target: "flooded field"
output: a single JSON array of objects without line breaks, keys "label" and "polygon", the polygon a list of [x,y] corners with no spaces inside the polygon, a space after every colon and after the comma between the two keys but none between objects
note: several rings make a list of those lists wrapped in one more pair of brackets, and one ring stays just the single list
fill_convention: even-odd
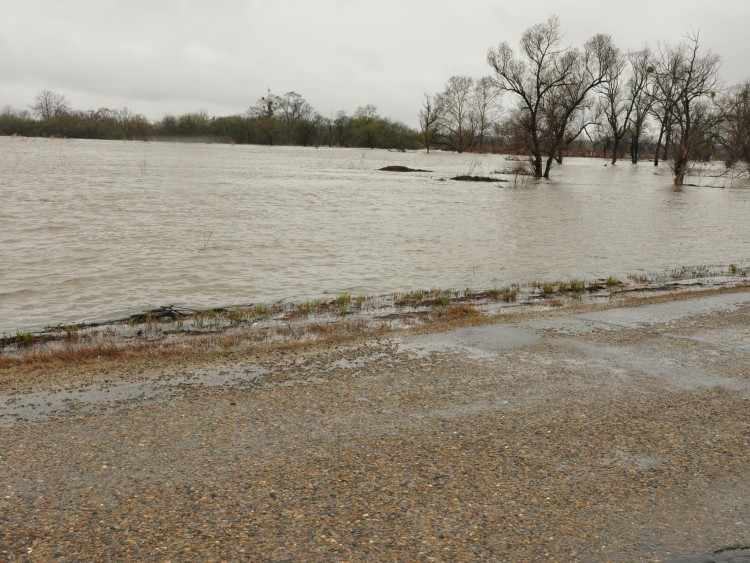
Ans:
[{"label": "flooded field", "polygon": [[[64,323],[111,319],[165,305],[207,307],[286,300],[303,300],[342,293],[367,294],[435,287],[492,288],[525,281],[616,276],[701,264],[747,263],[750,252],[750,182],[701,176],[689,182],[716,186],[673,188],[668,168],[623,162],[613,167],[592,159],[570,159],[553,169],[550,181],[509,182],[494,184],[454,182],[446,178],[467,173],[488,175],[509,165],[502,157],[487,155],[428,154],[346,149],[0,138],[0,334]],[[406,174],[378,171],[386,165],[403,165],[432,171]]]}]

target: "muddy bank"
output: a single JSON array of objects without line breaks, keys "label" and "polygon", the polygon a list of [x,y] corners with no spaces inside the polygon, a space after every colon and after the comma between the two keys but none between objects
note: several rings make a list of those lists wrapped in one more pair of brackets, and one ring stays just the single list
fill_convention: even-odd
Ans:
[{"label": "muddy bank", "polygon": [[476,323],[531,311],[569,307],[606,306],[646,299],[663,299],[678,294],[731,290],[749,286],[748,269],[730,265],[686,268],[653,274],[632,276],[624,280],[612,278],[601,279],[534,282],[484,290],[429,289],[383,295],[354,295],[343,293],[331,299],[300,302],[283,300],[272,303],[255,303],[200,310],[168,305],[111,321],[61,325],[34,332],[20,332],[0,337],[0,369],[20,364],[53,362],[61,364],[75,364],[93,359],[151,355],[193,355],[210,351],[219,352],[268,344],[293,343],[355,337],[374,333],[465,321]]}]

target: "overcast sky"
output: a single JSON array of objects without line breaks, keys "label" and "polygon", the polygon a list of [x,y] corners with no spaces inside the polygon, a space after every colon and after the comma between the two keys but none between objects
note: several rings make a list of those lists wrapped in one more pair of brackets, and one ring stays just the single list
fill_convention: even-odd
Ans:
[{"label": "overcast sky", "polygon": [[451,75],[466,74],[477,78],[490,73],[485,53],[504,39],[516,48],[522,31],[558,13],[567,44],[579,46],[594,33],[608,33],[623,50],[679,42],[686,29],[700,29],[701,46],[723,56],[722,79],[731,84],[750,78],[749,0],[488,0],[125,0],[0,0],[0,105],[26,110],[41,88],[63,93],[75,110],[125,106],[152,119],[203,109],[213,116],[242,113],[270,88],[277,95],[294,89],[325,116],[372,102],[381,114],[414,125],[423,94],[439,91]]}]

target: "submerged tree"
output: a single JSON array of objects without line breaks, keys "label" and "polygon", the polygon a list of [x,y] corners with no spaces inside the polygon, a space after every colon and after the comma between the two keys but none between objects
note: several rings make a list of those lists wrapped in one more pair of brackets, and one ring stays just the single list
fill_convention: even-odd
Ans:
[{"label": "submerged tree", "polygon": [[650,104],[651,99],[647,91],[649,73],[647,71],[649,56],[649,50],[644,50],[626,55],[618,52],[612,65],[607,79],[600,90],[600,101],[603,115],[606,121],[612,143],[612,155],[611,164],[615,164],[619,156],[621,141],[629,135],[631,139],[630,148],[631,162],[637,163],[640,137]]},{"label": "submerged tree", "polygon": [[562,37],[558,16],[553,16],[544,23],[533,26],[523,33],[520,43],[520,53],[518,57],[506,41],[501,43],[497,49],[489,49],[487,60],[495,72],[496,83],[500,89],[514,95],[522,114],[517,121],[525,133],[526,141],[525,151],[530,156],[534,177],[548,177],[555,155],[561,150],[573,119],[592,90],[605,82],[616,59],[616,50],[609,36],[600,34],[587,41],[582,51],[561,46]]},{"label": "submerged tree", "polygon": [[641,137],[653,102],[650,89],[651,83],[649,69],[649,62],[651,58],[651,52],[647,47],[639,51],[628,54],[631,70],[631,74],[628,84],[628,95],[633,104],[633,111],[631,115],[631,130],[630,151],[631,161],[634,165],[639,161]]},{"label": "submerged tree", "polygon": [[750,175],[750,82],[746,82],[733,87],[721,101],[721,108],[723,119],[723,124],[721,136],[721,142],[725,155],[725,162],[728,167],[734,167],[739,164],[743,164],[747,173]]},{"label": "submerged tree", "polygon": [[439,121],[441,117],[442,109],[440,102],[440,97],[436,95],[432,97],[425,93],[423,103],[418,115],[419,119],[421,138],[428,153],[438,134]]},{"label": "submerged tree", "polygon": [[659,85],[668,85],[669,93],[662,87],[660,91],[662,105],[669,114],[668,118],[672,125],[674,138],[671,147],[673,161],[674,185],[681,186],[684,182],[690,160],[698,156],[704,156],[710,150],[710,146],[720,115],[713,101],[716,94],[720,57],[710,52],[699,56],[699,33],[685,35],[685,41],[676,47],[666,47],[662,49],[654,70],[660,80]]},{"label": "submerged tree", "polygon": [[440,124],[441,140],[453,150],[460,153],[471,146],[475,132],[471,118],[472,110],[472,96],[474,84],[473,78],[466,76],[451,76],[448,81],[444,90],[439,95],[439,104],[442,109],[440,116]]},{"label": "submerged tree", "polygon": [[499,92],[495,86],[491,77],[487,76],[477,80],[474,89],[472,103],[473,106],[470,119],[474,122],[474,129],[476,133],[476,141],[480,154],[484,149],[485,141],[489,133],[497,122],[499,105],[498,100],[499,96]]}]

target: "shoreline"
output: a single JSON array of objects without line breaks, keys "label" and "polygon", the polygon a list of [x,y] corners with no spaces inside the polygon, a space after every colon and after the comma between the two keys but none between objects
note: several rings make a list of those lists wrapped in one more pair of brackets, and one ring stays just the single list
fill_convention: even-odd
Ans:
[{"label": "shoreline", "polygon": [[354,296],[344,293],[333,299],[292,303],[258,304],[197,311],[166,307],[106,322],[76,325],[63,325],[34,333],[20,333],[0,338],[0,391],[6,382],[50,370],[63,371],[93,369],[97,366],[124,366],[150,363],[162,367],[179,363],[207,363],[287,348],[310,348],[413,333],[434,333],[460,327],[513,321],[538,314],[556,315],[580,311],[629,307],[722,293],[746,291],[750,287],[749,268],[732,265],[688,268],[647,275],[630,276],[626,281],[604,278],[589,282],[578,280],[531,283],[484,291],[435,289],[376,296]]}]

